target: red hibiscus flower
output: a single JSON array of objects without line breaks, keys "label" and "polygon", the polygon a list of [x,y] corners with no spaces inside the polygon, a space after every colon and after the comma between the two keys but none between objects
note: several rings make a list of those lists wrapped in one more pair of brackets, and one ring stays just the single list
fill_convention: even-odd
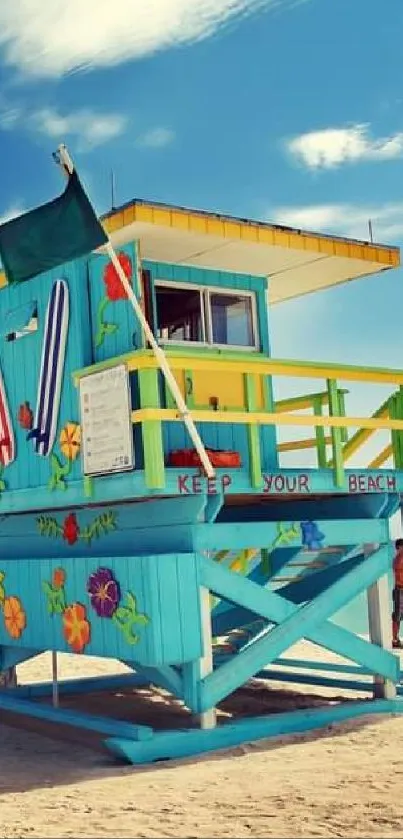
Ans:
[{"label": "red hibiscus flower", "polygon": [[[111,262],[109,262],[105,269],[103,277],[106,289],[106,295],[109,301],[113,302],[127,298],[126,292],[120,280],[115,268]],[[117,256],[119,261],[127,278],[131,281],[132,275],[132,268],[131,261],[127,255],[122,253]]]},{"label": "red hibiscus flower", "polygon": [[69,545],[73,545],[78,540],[79,536],[79,528],[76,517],[75,513],[70,513],[65,519],[63,525],[63,539],[68,542]]}]

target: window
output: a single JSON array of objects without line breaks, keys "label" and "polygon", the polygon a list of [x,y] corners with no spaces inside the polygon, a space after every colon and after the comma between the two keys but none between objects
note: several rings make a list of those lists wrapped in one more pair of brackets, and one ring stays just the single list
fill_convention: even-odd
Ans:
[{"label": "window", "polygon": [[166,340],[176,342],[188,341],[205,342],[205,334],[203,310],[201,290],[187,287],[157,285],[156,287],[156,301],[158,332],[158,337],[162,340]]},{"label": "window", "polygon": [[164,342],[194,342],[219,346],[229,346],[256,349],[258,345],[256,324],[255,299],[253,293],[230,291],[186,285],[158,282],[155,284],[158,339]]},{"label": "window", "polygon": [[209,299],[211,318],[212,343],[244,347],[253,347],[255,343],[254,338],[252,307],[252,300],[251,296],[210,292]]}]

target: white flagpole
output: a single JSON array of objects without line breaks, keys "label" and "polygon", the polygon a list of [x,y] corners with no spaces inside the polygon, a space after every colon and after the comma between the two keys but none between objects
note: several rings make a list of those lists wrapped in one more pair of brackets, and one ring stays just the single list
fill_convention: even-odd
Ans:
[{"label": "white flagpole", "polygon": [[[174,376],[170,368],[164,352],[157,342],[140,306],[139,302],[128,279],[125,274],[107,232],[104,228],[107,239],[105,246],[106,251],[117,273],[129,300],[145,334],[147,340],[153,351],[159,366],[165,378],[171,393],[175,401],[180,415],[186,427],[200,459],[207,476],[211,478],[215,477],[215,472],[194,422]],[[74,164],[65,146],[61,145],[58,149],[59,161],[69,175],[74,171]]]}]

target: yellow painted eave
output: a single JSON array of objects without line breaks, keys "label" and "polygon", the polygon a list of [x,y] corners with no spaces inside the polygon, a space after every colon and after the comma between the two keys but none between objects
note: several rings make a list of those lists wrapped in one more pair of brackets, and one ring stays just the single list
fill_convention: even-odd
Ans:
[{"label": "yellow painted eave", "polygon": [[335,237],[288,228],[264,222],[237,219],[210,213],[143,202],[134,202],[103,217],[104,226],[110,234],[126,226],[138,223],[174,229],[186,233],[193,233],[217,237],[228,240],[273,246],[296,250],[303,250],[325,255],[378,263],[380,267],[398,267],[400,263],[400,251],[397,247],[368,243],[342,237]]}]

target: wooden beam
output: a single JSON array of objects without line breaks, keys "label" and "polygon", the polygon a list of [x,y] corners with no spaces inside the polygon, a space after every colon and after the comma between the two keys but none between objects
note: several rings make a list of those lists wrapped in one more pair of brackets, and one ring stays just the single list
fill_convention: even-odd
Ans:
[{"label": "wooden beam", "polygon": [[[233,352],[229,350],[224,352],[186,348],[186,351],[169,349],[166,353],[171,369],[211,370],[228,372],[251,373],[268,376],[283,376],[307,378],[336,379],[343,381],[361,381],[386,384],[403,385],[403,369],[396,369],[330,364],[315,362],[268,358],[261,354]],[[157,363],[151,351],[141,350],[108,359],[86,368],[75,371],[72,375],[76,385],[83,376],[124,363],[130,373],[142,369],[157,369]]]},{"label": "wooden beam", "polygon": [[[277,450],[281,452],[295,451],[316,448],[318,444],[317,439],[313,438],[306,438],[301,440],[293,441],[289,441],[277,444]],[[327,445],[331,444],[332,440],[331,437],[324,437],[324,444]]]},{"label": "wooden beam", "polygon": [[389,444],[369,463],[368,468],[371,469],[376,469],[383,465],[389,457],[391,457],[393,451],[392,444]]},{"label": "wooden beam", "polygon": [[[191,415],[196,422],[230,423],[239,424],[280,425],[324,427],[334,428],[353,427],[369,428],[374,430],[385,429],[403,431],[403,420],[384,418],[376,419],[372,417],[349,417],[301,415],[287,413],[243,412],[194,410]],[[133,410],[132,415],[132,423],[138,423],[152,420],[165,421],[182,421],[181,417],[175,409],[148,409]]]}]

